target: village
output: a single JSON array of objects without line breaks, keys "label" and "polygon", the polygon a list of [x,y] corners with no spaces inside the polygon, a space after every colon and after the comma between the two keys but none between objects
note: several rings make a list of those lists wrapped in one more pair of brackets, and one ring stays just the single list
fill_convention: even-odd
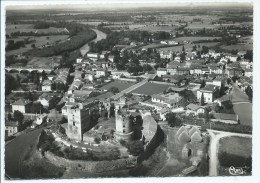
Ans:
[{"label": "village", "polygon": [[[252,130],[253,72],[253,54],[252,49],[229,50],[209,43],[216,42],[223,44],[225,37],[218,36],[223,28],[215,27],[200,28],[200,30],[188,28],[187,23],[180,22],[181,27],[171,32],[151,31],[146,34],[136,30],[137,36],[130,33],[124,33],[130,28],[125,26],[99,25],[90,29],[99,35],[93,41],[89,43],[87,48],[83,46],[80,53],[66,53],[61,56],[35,56],[16,52],[12,57],[17,63],[13,64],[10,60],[5,68],[6,76],[5,113],[5,136],[6,146],[19,138],[28,138],[31,134],[35,133],[36,144],[30,146],[31,150],[23,150],[28,157],[13,176],[30,178],[34,177],[33,173],[24,172],[20,169],[33,169],[41,166],[39,162],[46,166],[43,172],[52,177],[74,177],[73,172],[77,172],[78,176],[89,177],[102,175],[109,170],[112,174],[107,173],[106,176],[187,176],[209,176],[226,175],[228,165],[224,165],[222,160],[232,155],[223,149],[219,155],[217,147],[226,138],[230,138],[239,144],[237,137],[241,138],[249,147]],[[229,40],[238,42],[252,34],[252,27],[241,25],[226,26],[225,33]],[[70,29],[63,28],[58,30],[51,28],[52,34],[70,34]],[[240,156],[235,157],[243,160],[247,167],[251,165],[250,156]],[[134,16],[133,20],[146,19],[150,17]],[[107,44],[112,38],[119,41],[111,45]],[[50,46],[33,48],[39,50],[50,49]],[[138,41],[138,35],[145,37]],[[157,22],[148,26],[158,26]],[[46,167],[54,171],[48,173]],[[210,37],[209,33],[218,35]],[[161,26],[172,26],[161,23]],[[167,20],[156,19],[162,22]],[[22,64],[25,59],[27,64]]]}]

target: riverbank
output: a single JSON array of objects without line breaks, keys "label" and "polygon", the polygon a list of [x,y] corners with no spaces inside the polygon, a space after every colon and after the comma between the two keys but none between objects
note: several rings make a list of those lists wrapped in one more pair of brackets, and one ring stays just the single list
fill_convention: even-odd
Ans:
[{"label": "riverbank", "polygon": [[88,52],[89,52],[90,49],[89,44],[91,42],[95,42],[95,43],[103,39],[106,39],[107,35],[107,34],[97,29],[91,29],[96,32],[97,37],[91,41],[87,43],[80,48],[81,55],[83,56]]}]

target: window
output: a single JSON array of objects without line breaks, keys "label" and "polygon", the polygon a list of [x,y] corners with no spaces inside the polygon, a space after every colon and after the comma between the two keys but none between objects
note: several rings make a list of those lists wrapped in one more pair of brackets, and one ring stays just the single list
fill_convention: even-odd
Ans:
[{"label": "window", "polygon": [[75,122],[73,122],[73,126],[75,126]]},{"label": "window", "polygon": [[123,130],[123,133],[125,133],[125,130]]}]

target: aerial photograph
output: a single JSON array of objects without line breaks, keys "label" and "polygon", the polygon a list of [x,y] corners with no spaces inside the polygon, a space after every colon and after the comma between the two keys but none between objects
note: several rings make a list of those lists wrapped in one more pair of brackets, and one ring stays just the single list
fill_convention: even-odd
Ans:
[{"label": "aerial photograph", "polygon": [[253,90],[253,3],[216,3],[158,4],[58,4],[9,6],[5,6],[5,32],[0,33],[4,41],[5,51],[3,64],[4,99],[2,128],[4,167],[4,180],[113,178],[150,177],[199,177],[226,176],[252,176],[252,133],[253,127],[252,112]]}]

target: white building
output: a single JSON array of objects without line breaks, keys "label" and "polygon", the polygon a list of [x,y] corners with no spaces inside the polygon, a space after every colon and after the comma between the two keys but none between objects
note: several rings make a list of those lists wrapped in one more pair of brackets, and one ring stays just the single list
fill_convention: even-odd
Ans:
[{"label": "white building", "polygon": [[51,88],[52,82],[49,80],[44,80],[42,84],[42,91],[52,91],[52,86]]},{"label": "white building", "polygon": [[160,77],[163,75],[166,75],[167,73],[167,69],[165,68],[158,68],[157,71],[157,76]]},{"label": "white building", "polygon": [[107,70],[105,69],[97,69],[96,72],[96,76],[98,77],[103,76],[107,76]]},{"label": "white building", "polygon": [[19,111],[22,113],[26,113],[30,112],[30,106],[31,102],[30,100],[20,99],[17,101],[10,105],[12,105],[12,112]]},{"label": "white building", "polygon": [[201,101],[201,97],[203,94],[204,98],[204,102],[207,103],[211,103],[217,98],[218,92],[218,88],[220,88],[214,85],[206,85],[205,87],[200,89],[200,90],[197,91],[197,98],[200,102]]},{"label": "white building", "polygon": [[186,113],[187,115],[192,114],[197,115],[201,113],[202,114],[204,114],[205,110],[206,109],[202,106],[196,105],[192,103],[186,106]]},{"label": "white building", "polygon": [[81,63],[83,60],[81,57],[76,59],[76,63]]}]

